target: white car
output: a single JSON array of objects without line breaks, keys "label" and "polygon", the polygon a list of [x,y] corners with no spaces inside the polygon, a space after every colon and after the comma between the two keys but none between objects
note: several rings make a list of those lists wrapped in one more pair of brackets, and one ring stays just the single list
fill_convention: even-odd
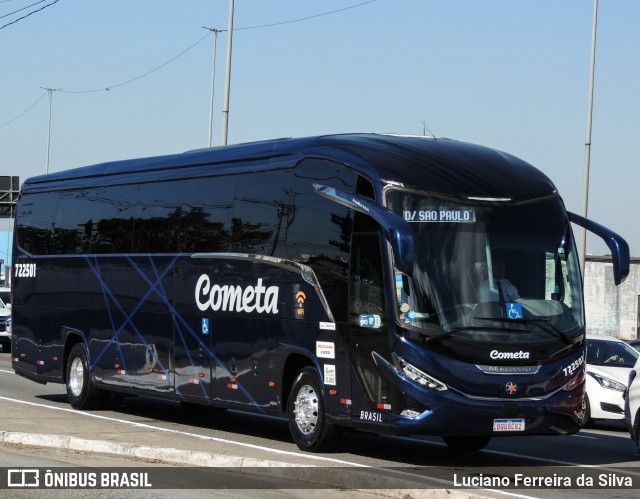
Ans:
[{"label": "white car", "polygon": [[624,422],[640,454],[640,358],[629,372],[628,379],[628,387],[625,398],[625,409]]},{"label": "white car", "polygon": [[0,343],[3,352],[11,352],[11,311],[4,303],[0,298]]},{"label": "white car", "polygon": [[587,340],[586,385],[584,403],[584,413],[582,426],[586,426],[593,420],[603,419],[612,420],[622,420],[624,416],[624,396],[627,386],[629,372],[636,362],[640,353],[623,341],[612,337],[587,334]]},{"label": "white car", "polygon": [[11,308],[11,288],[7,286],[0,286],[0,300],[2,300],[7,308]]}]

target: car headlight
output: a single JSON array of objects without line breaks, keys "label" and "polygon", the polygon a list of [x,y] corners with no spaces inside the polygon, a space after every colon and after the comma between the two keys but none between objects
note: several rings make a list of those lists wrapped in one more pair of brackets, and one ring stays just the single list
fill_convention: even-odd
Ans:
[{"label": "car headlight", "polygon": [[604,388],[624,392],[627,388],[624,384],[603,376],[591,373],[587,373],[590,375]]},{"label": "car headlight", "polygon": [[396,368],[399,373],[416,382],[426,387],[439,391],[447,390],[447,386],[443,383],[424,372],[406,361],[394,353],[392,355],[395,362]]}]

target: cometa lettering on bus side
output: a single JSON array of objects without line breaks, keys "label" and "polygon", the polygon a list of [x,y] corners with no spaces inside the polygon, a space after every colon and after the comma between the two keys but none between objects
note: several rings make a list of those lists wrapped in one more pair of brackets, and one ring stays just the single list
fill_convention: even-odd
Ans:
[{"label": "cometa lettering on bus side", "polygon": [[211,280],[207,274],[202,274],[197,281],[195,291],[195,298],[198,309],[204,312],[209,308],[214,311],[251,312],[274,314],[278,314],[278,296],[279,288],[276,286],[264,287],[262,278],[258,278],[256,286],[248,286],[244,289],[239,285],[234,286],[230,285],[221,286],[217,284],[211,285]]}]

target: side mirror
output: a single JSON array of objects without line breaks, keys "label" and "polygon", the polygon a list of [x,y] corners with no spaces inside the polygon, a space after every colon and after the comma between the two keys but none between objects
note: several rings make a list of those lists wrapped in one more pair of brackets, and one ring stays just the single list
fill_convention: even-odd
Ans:
[{"label": "side mirror", "polygon": [[409,223],[399,216],[374,201],[330,187],[314,183],[314,188],[318,194],[342,205],[369,216],[379,224],[383,230],[385,237],[391,245],[395,266],[402,274],[412,275],[414,264],[414,244],[413,233]]},{"label": "side mirror", "polygon": [[574,213],[568,211],[569,220],[574,223],[599,236],[607,245],[611,252],[613,265],[614,279],[616,285],[620,284],[625,280],[629,273],[630,267],[630,256],[629,247],[626,241],[619,235],[605,227],[599,224]]}]

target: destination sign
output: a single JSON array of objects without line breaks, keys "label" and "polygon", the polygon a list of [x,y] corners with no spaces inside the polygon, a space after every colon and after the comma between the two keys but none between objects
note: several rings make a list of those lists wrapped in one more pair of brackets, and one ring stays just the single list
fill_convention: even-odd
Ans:
[{"label": "destination sign", "polygon": [[440,208],[437,209],[403,210],[403,218],[409,222],[419,222],[423,223],[427,222],[448,223],[476,223],[475,209],[463,208],[446,209]]}]

